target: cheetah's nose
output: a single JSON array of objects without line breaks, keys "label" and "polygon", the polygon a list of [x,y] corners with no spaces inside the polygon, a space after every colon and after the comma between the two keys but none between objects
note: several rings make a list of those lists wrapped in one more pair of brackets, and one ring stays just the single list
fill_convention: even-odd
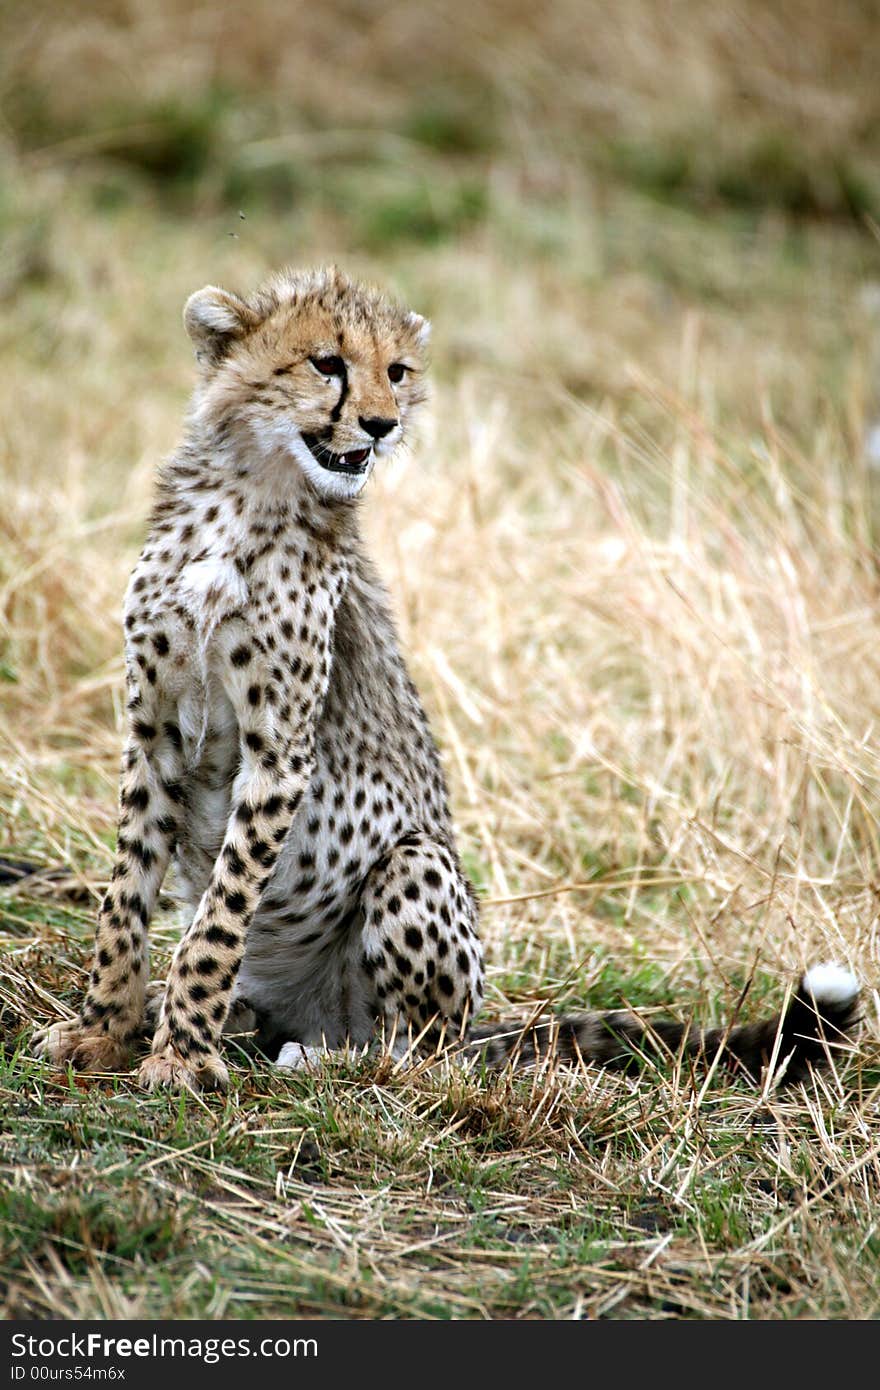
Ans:
[{"label": "cheetah's nose", "polygon": [[359,425],[375,440],[382,439],[398,426],[399,421],[395,419],[376,417],[367,418],[359,417]]}]

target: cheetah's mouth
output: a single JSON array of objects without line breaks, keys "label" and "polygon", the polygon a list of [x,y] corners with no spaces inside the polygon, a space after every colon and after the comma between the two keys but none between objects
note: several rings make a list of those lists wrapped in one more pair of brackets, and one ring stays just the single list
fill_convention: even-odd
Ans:
[{"label": "cheetah's mouth", "polygon": [[364,447],[341,454],[334,453],[321,443],[315,435],[302,434],[303,440],[316,460],[329,471],[351,475],[359,475],[366,470],[372,451],[372,446]]}]

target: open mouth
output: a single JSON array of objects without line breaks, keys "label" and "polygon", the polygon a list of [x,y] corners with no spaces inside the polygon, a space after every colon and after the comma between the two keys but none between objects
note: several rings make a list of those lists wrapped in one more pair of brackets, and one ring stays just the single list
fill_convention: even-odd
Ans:
[{"label": "open mouth", "polygon": [[337,454],[328,449],[313,435],[303,434],[302,438],[317,461],[329,471],[351,475],[358,475],[366,470],[372,450],[371,446],[352,450],[342,454]]}]

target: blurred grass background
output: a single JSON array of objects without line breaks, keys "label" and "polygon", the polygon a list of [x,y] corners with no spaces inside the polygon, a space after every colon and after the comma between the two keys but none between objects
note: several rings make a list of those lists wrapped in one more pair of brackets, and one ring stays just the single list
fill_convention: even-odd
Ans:
[{"label": "blurred grass background", "polygon": [[[880,6],[872,0],[659,0],[432,3],[201,3],[197,0],[5,0],[0,22],[0,851],[68,868],[85,906],[18,888],[0,899],[7,963],[0,1018],[10,1052],[31,1024],[75,1004],[88,956],[93,900],[110,866],[121,721],[120,598],[143,532],[156,462],[174,447],[194,372],[179,313],[189,292],[209,281],[247,290],[279,264],[335,261],[396,293],[434,320],[434,398],[420,443],[372,483],[364,520],[396,603],[408,656],[444,750],[467,865],[483,894],[491,1009],[690,1000],[706,1021],[728,1016],[749,979],[753,1008],[778,995],[785,973],[821,956],[847,960],[866,983],[867,1029],[858,1062],[798,1104],[740,1093],[712,1113],[709,1139],[687,1077],[546,1083],[539,1096],[418,1079],[386,1101],[367,1079],[286,1082],[246,1071],[233,1099],[183,1116],[172,1101],[72,1090],[14,1057],[1,1088],[18,1133],[4,1153],[10,1200],[0,1261],[11,1314],[125,1316],[309,1311],[431,1316],[843,1316],[877,1315],[876,994],[880,870],[877,533],[880,426]],[[157,925],[159,971],[179,926],[170,906]],[[155,1181],[139,1177],[158,1145],[170,1157]],[[217,1168],[174,1154],[205,1143]],[[327,1222],[305,1199],[317,1183]]]}]

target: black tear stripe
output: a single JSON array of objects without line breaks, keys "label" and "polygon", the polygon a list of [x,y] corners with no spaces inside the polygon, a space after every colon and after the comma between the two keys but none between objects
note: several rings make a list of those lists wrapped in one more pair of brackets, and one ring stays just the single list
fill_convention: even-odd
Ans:
[{"label": "black tear stripe", "polygon": [[341,374],[342,378],[342,384],[339,398],[331,414],[330,418],[333,424],[338,423],[341,417],[341,413],[348,393],[349,387],[347,372],[343,361]]}]

